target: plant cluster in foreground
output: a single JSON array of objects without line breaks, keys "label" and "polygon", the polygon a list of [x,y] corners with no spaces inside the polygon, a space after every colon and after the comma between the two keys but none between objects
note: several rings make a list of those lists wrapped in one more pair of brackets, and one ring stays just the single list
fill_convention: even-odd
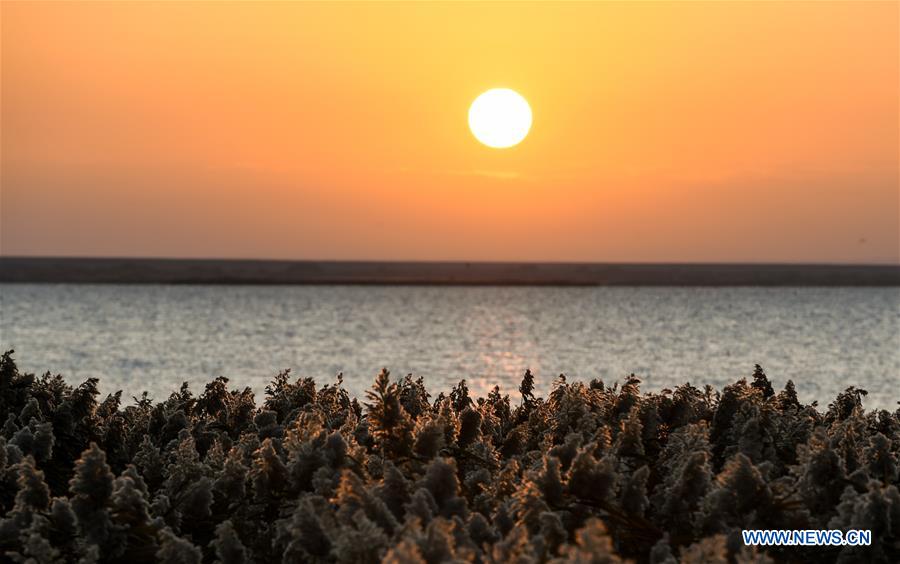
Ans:
[{"label": "plant cluster in foreground", "polygon": [[[119,392],[98,403],[97,379],[72,388],[60,376],[20,374],[9,352],[0,361],[0,556],[16,562],[339,562],[358,563],[519,562],[706,562],[835,561],[900,562],[900,494],[898,490],[899,412],[862,410],[860,389],[848,388],[823,413],[798,401],[791,382],[777,394],[759,366],[749,383],[742,379],[718,392],[686,385],[656,393],[639,393],[639,379],[630,376],[621,387],[567,382],[561,375],[546,400],[533,395],[533,378],[527,371],[514,401],[495,390],[485,398],[471,399],[464,382],[432,399],[420,379],[391,380],[382,370],[362,405],[337,384],[317,388],[312,379],[291,380],[286,371],[275,378],[258,408],[250,390],[228,390],[226,378],[214,379],[198,397],[185,386],[158,404],[144,396],[123,408]],[[873,544],[868,547],[773,547],[760,552],[741,545],[740,529],[829,529],[871,529]]]}]

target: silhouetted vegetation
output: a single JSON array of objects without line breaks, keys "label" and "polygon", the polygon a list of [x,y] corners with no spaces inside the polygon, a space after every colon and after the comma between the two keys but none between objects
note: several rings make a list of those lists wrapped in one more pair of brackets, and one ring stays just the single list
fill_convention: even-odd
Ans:
[{"label": "silhouetted vegetation", "polygon": [[[0,360],[0,555],[15,562],[387,562],[391,563],[484,562],[698,562],[841,561],[900,562],[900,494],[898,490],[899,412],[862,410],[863,391],[850,387],[823,412],[799,402],[792,383],[776,393],[762,369],[720,391],[689,386],[642,395],[636,376],[619,385],[571,383],[560,375],[547,399],[535,397],[533,376],[527,372],[515,400],[495,389],[484,398],[471,398],[464,382],[432,399],[421,379],[392,380],[382,370],[362,405],[337,383],[319,388],[311,379],[292,380],[286,371],[275,378],[258,407],[250,390],[229,390],[225,377],[214,380],[197,397],[185,386],[163,401],[153,402],[145,395],[124,406],[119,392],[99,401],[95,378],[73,388],[59,376],[22,374],[8,352]],[[742,546],[740,529],[872,529],[872,547],[784,547],[755,551]]]}]

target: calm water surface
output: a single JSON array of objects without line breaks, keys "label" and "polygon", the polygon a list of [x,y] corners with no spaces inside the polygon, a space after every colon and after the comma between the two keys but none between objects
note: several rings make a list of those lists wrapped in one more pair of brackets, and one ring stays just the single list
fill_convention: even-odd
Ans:
[{"label": "calm water surface", "polygon": [[869,390],[866,407],[896,409],[900,392],[900,288],[665,288],[421,287],[287,286],[279,287],[52,285],[0,285],[0,346],[15,349],[19,367],[30,372],[60,372],[72,383],[98,376],[103,392],[123,389],[126,398],[146,390],[159,400],[186,380],[197,393],[212,378],[223,374],[236,386],[249,386],[259,395],[276,372],[289,367],[295,376],[313,376],[321,384],[332,382],[340,371],[349,391],[360,396],[383,365],[397,375],[422,375],[435,395],[464,377],[477,395],[496,385],[513,395],[526,367],[534,371],[544,394],[557,374],[564,373],[571,379],[615,381],[634,371],[644,382],[644,390],[658,390],[685,382],[721,386],[751,373],[755,362],[762,364],[778,388],[793,378],[802,400],[828,404],[839,391],[853,384]]}]

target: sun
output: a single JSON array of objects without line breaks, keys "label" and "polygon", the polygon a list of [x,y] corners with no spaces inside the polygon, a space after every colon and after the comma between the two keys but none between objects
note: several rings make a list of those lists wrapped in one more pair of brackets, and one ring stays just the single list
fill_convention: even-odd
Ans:
[{"label": "sun", "polygon": [[532,113],[529,104],[519,93],[507,88],[496,88],[484,92],[474,100],[470,107],[468,116],[469,126],[476,139],[485,145],[494,148],[506,148],[514,146],[521,142],[527,135],[532,125]]}]

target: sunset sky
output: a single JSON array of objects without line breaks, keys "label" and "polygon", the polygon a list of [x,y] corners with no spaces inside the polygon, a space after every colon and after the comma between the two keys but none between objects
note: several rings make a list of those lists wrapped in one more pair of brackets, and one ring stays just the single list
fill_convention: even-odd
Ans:
[{"label": "sunset sky", "polygon": [[[900,91],[900,14],[897,2],[490,4],[78,3],[2,2],[2,173],[0,251],[5,255],[203,257],[322,259],[496,260],[707,262],[900,262]],[[491,150],[474,139],[466,122],[469,105],[482,91],[497,87],[514,88],[533,109],[532,129],[521,145]]]}]

